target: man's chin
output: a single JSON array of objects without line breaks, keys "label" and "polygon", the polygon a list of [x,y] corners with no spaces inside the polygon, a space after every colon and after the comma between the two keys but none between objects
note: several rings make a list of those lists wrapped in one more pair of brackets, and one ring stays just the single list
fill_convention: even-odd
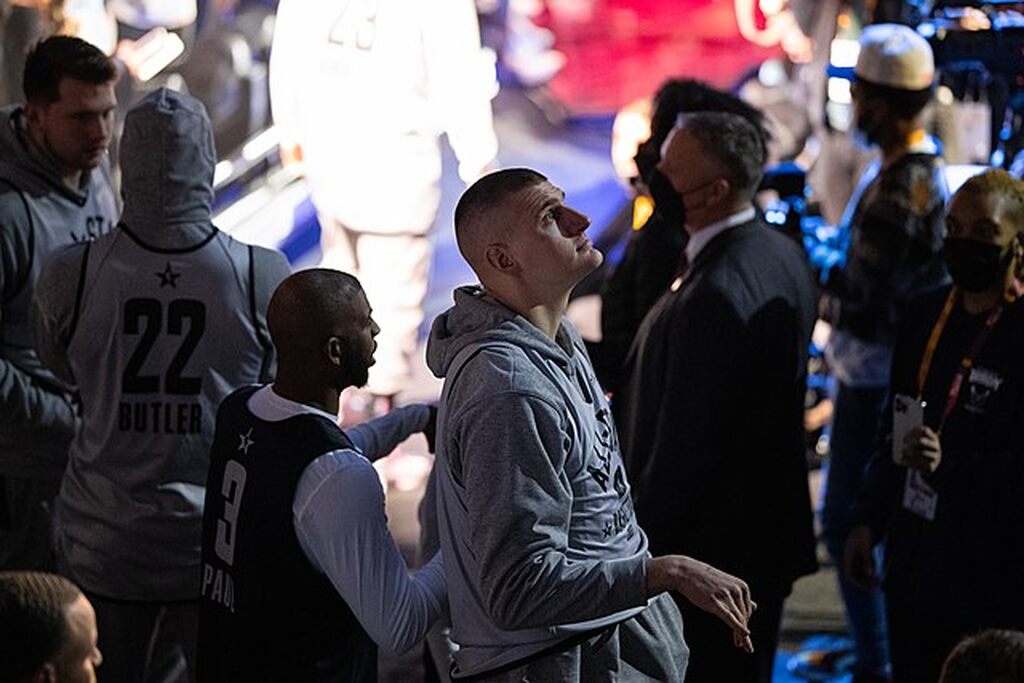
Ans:
[{"label": "man's chin", "polygon": [[78,168],[82,171],[89,171],[99,166],[106,155],[106,151],[104,150],[99,152],[85,155],[81,159]]},{"label": "man's chin", "polygon": [[604,258],[604,254],[594,247],[590,247],[590,249],[583,255],[587,257],[586,264],[586,269],[584,275],[584,277],[595,271],[603,264]]}]

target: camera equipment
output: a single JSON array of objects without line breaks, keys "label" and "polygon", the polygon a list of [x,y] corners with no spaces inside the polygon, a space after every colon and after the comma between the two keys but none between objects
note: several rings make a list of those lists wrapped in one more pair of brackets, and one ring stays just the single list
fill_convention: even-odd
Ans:
[{"label": "camera equipment", "polygon": [[920,23],[917,30],[930,41],[935,55],[936,67],[940,70],[942,83],[948,86],[958,99],[978,99],[983,93],[992,111],[991,163],[995,166],[1007,166],[1024,145],[1024,2],[993,0],[970,2],[963,0],[936,1],[927,18]]}]

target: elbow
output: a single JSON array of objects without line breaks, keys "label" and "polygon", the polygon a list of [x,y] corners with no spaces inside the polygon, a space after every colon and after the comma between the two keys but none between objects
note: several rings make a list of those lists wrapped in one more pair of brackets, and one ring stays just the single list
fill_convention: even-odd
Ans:
[{"label": "elbow", "polygon": [[377,640],[379,649],[384,653],[390,656],[400,656],[411,650],[412,648],[423,640],[425,636],[425,632],[410,628],[398,629],[388,633],[384,637]]},{"label": "elbow", "polygon": [[504,588],[504,590],[492,589],[486,599],[486,607],[489,618],[500,629],[510,631],[526,629],[546,625],[541,623],[537,614],[529,608],[529,602],[522,598],[529,591]]}]

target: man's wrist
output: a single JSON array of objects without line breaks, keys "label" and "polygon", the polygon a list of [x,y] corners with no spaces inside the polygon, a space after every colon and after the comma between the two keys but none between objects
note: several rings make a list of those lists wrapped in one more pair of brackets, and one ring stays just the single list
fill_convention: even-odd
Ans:
[{"label": "man's wrist", "polygon": [[682,569],[672,556],[655,557],[646,559],[645,567],[647,596],[654,597],[666,591],[673,590],[682,578],[683,574]]}]

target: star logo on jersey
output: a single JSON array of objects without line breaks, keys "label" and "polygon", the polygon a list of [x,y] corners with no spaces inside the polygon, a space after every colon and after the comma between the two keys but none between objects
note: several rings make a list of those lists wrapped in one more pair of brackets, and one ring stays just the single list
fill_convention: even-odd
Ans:
[{"label": "star logo on jersey", "polygon": [[174,271],[171,265],[168,261],[164,270],[155,274],[160,280],[160,287],[162,288],[169,285],[173,288],[176,288],[176,281],[182,274]]},{"label": "star logo on jersey", "polygon": [[244,434],[239,433],[240,443],[237,450],[242,452],[246,455],[248,455],[248,451],[251,446],[254,445],[254,441],[251,439],[252,427]]}]

